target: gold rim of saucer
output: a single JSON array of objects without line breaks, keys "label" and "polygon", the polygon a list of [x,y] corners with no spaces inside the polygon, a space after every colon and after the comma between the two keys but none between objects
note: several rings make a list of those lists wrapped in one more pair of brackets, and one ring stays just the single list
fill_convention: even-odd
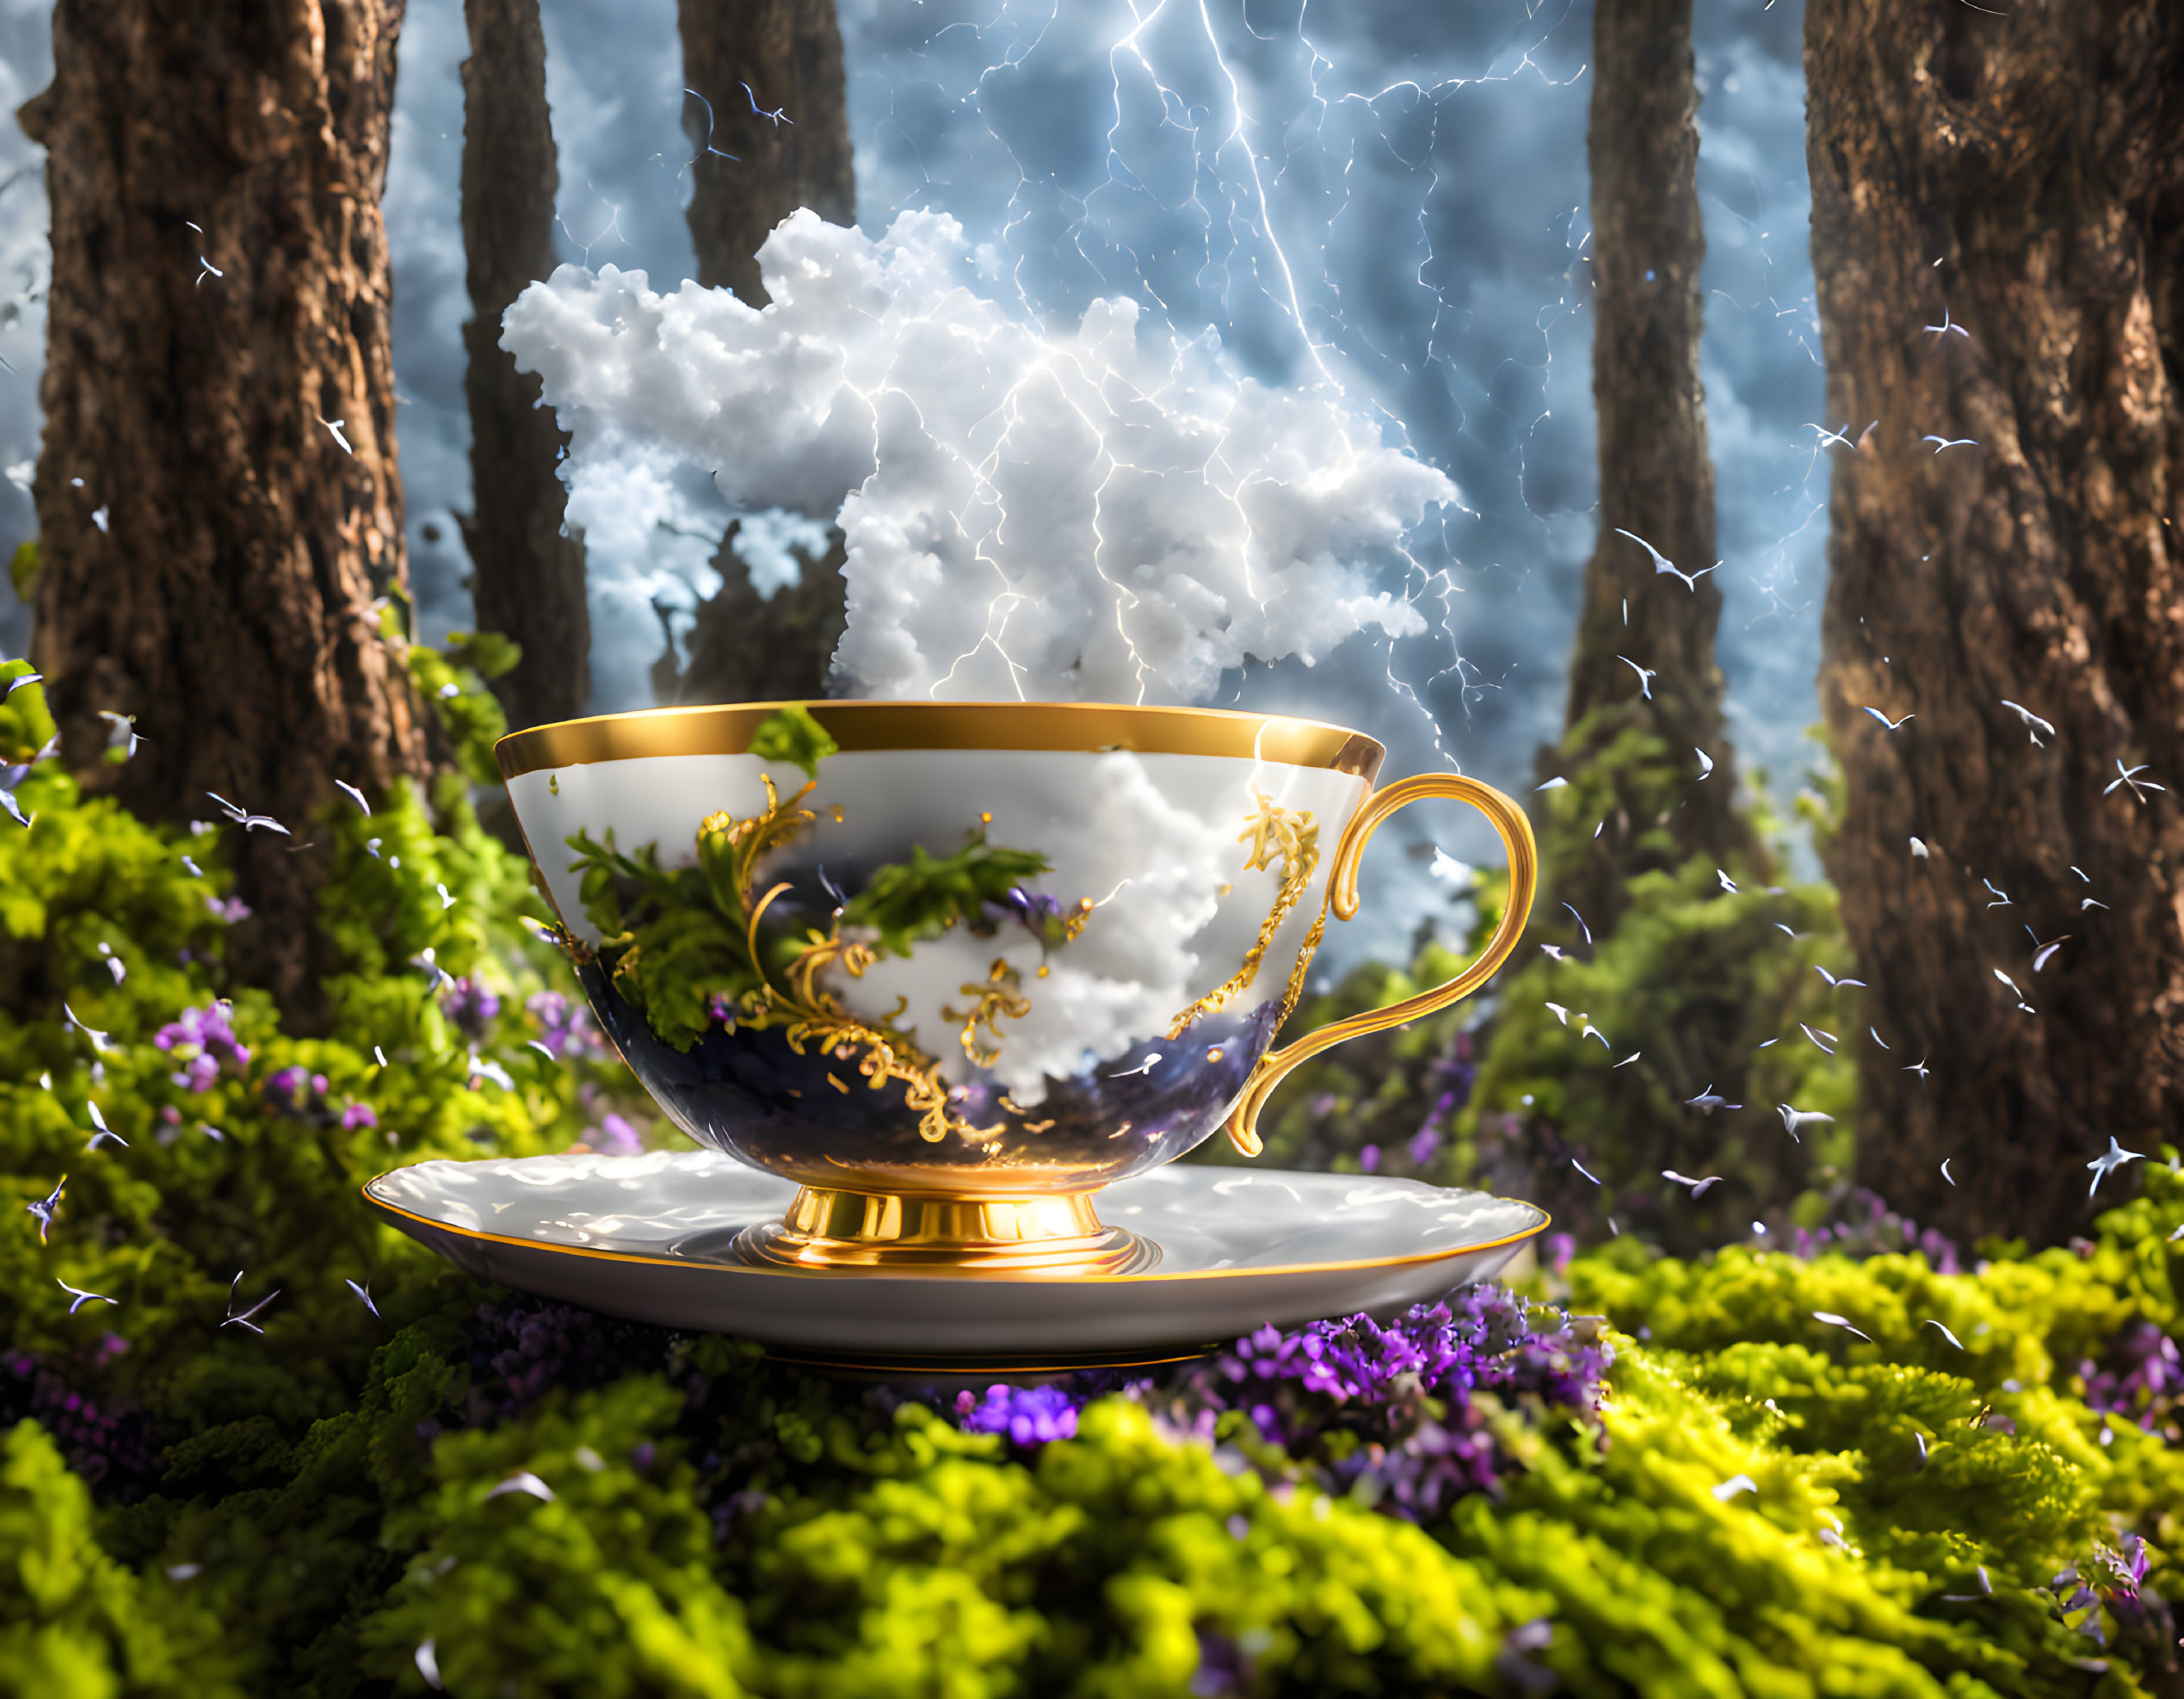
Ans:
[{"label": "gold rim of saucer", "polygon": [[[1373,782],[1386,752],[1376,739],[1338,726],[1298,718],[1225,710],[1091,703],[814,701],[804,704],[843,751],[957,750],[1163,753],[1254,759],[1350,773]],[[496,744],[496,758],[505,778],[585,763],[660,757],[745,753],[760,722],[788,703],[762,702],[637,711],[550,723],[511,733]]]},{"label": "gold rim of saucer", "polygon": [[[1545,1233],[1552,1224],[1552,1217],[1537,1204],[1507,1199],[1532,1211],[1538,1219],[1522,1229],[1487,1240],[1469,1242],[1397,1256],[1352,1258],[1329,1262],[1199,1269],[1163,1269],[1157,1266],[1134,1272],[1083,1275],[1073,1278],[1082,1283],[1180,1282],[1357,1271],[1439,1262],[1523,1243]],[[550,1255],[769,1278],[833,1279],[836,1271],[768,1263],[703,1261],[555,1243],[465,1227],[409,1209],[374,1195],[368,1181],[359,1190],[369,1208],[415,1222],[433,1233]],[[947,1268],[902,1271],[924,1277],[947,1275]],[[1009,1278],[1005,1271],[974,1271],[973,1278]],[[872,1268],[867,1275],[884,1277],[894,1270]]]},{"label": "gold rim of saucer", "polygon": [[779,1220],[757,1223],[743,1230],[737,1240],[737,1255],[760,1264],[806,1270],[1043,1275],[1052,1276],[1109,1276],[1151,1270],[1161,1258],[1158,1246],[1126,1230],[1101,1224],[1089,1193],[1013,1198],[918,1195],[830,1189],[802,1187]]}]

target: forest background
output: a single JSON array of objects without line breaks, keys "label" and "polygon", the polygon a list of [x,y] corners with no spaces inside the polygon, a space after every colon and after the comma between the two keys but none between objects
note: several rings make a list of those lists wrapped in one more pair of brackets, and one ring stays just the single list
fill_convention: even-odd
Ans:
[{"label": "forest background", "polygon": [[[1445,516],[1414,589],[1463,614],[1420,649],[1352,656],[1309,681],[1312,710],[1387,734],[1402,765],[1447,751],[1533,799],[1547,881],[1522,964],[1473,1012],[1300,1076],[1270,1158],[1489,1184],[1552,1208],[1556,1290],[1599,1304],[1665,1355],[1619,1346],[1626,1421],[1752,1444],[1870,1517],[1860,1584],[1917,1611],[1993,1595],[1991,1565],[2030,1599],[2010,1628],[1914,1629],[1844,1604],[1850,1639],[1891,1645],[1928,1677],[2037,1689],[2175,1676],[2160,1574],[2175,1381],[2175,1199],[2183,826],[2170,788],[2183,624],[2175,545],[2184,151],[2169,91],[2184,29],[2163,8],[1724,9],[1720,89],[1805,90],[1811,299],[1714,288],[1717,250],[1772,262],[1806,233],[1768,218],[1758,237],[1703,196],[1705,108],[1689,4],[1469,18],[1416,45],[1397,9],[1345,26],[1395,57],[1442,48],[1487,73],[1333,92],[1316,41],[1286,86],[1271,48],[1254,93],[1317,121],[1308,145],[1250,117],[1228,53],[1302,32],[1248,15],[1240,37],[1168,12],[1073,61],[1114,115],[1089,185],[1085,157],[1030,159],[1025,114],[1068,110],[1063,79],[1011,90],[1038,23],[684,1],[673,108],[684,134],[654,160],[696,275],[755,298],[750,256],[798,206],[870,218],[867,158],[899,206],[907,157],[924,183],[970,182],[1006,158],[1009,228],[1065,262],[1025,305],[1065,308],[1085,292],[1181,281],[1170,309],[1249,367],[1336,361],[1481,503]],[[572,241],[558,184],[548,30],[521,0],[465,9],[459,186],[472,495],[420,514],[404,503],[398,232],[386,210],[404,20],[363,0],[212,24],[147,0],[62,4],[49,85],[20,109],[45,152],[50,273],[31,272],[5,334],[43,324],[42,436],[10,583],[30,612],[5,712],[10,800],[37,819],[9,841],[9,1170],[24,1183],[26,1282],[55,1221],[54,1159],[102,1100],[122,1173],[72,1183],[83,1237],[19,1316],[11,1362],[32,1413],[110,1501],[92,1520],[33,1427],[9,1441],[21,1514],[71,1546],[80,1583],[31,1641],[144,1687],[160,1659],[202,1671],[204,1624],[179,1591],[130,1640],[129,1588],[327,1535],[328,1492],[385,1553],[325,1556],[324,1599],[237,1654],[257,1679],[357,1647],[376,1679],[438,1683],[439,1622],[465,1626],[477,1680],[560,1678],[488,1630],[491,1591],[428,1595],[410,1557],[461,1560],[494,1472],[525,1446],[620,1457],[595,1437],[713,1436],[646,1515],[689,1513],[717,1543],[737,1493],[779,1501],[750,1551],[848,1511],[798,1469],[863,1457],[870,1473],[936,1482],[922,1417],[845,1400],[684,1342],[591,1339],[593,1323],[474,1301],[350,1227],[361,1276],[385,1267],[405,1296],[398,1338],[381,1345],[352,1314],[313,1365],[245,1393],[233,1276],[215,1350],[190,1344],[240,1246],[304,1281],[336,1179],[404,1153],[667,1140],[595,1053],[556,965],[516,928],[530,899],[495,833],[490,732],[632,699],[632,608],[656,621],[644,686],[661,701],[825,695],[842,616],[826,530],[777,516],[694,515],[693,534],[601,557],[563,527],[552,417],[495,343],[498,312]],[[1248,1688],[1392,1658],[1403,1681],[1646,1683],[1609,1666],[1627,1625],[1512,1596],[1485,1661],[1330,1626],[1298,1604],[1279,1634],[1189,1569],[1188,1675]],[[1613,1424],[1599,1393],[1611,1354],[1568,1323],[1479,1319],[1464,1349],[1504,1366],[1428,1386],[1506,1502],[1578,1527],[1588,1489],[1555,1476],[1541,1412]],[[605,1565],[599,1583],[628,1635],[660,1603],[646,1682],[792,1689],[796,1657],[840,1661],[847,1640],[802,1642],[785,1557],[699,1584]],[[2010,1448],[1954,1480],[1950,1541],[1930,1550],[1873,1486],[1874,1434],[1803,1418],[1747,1432],[1718,1401],[1741,1385],[1779,1414],[1801,1375],[1821,1397],[1907,1399],[1889,1420],[1928,1457],[1940,1406]],[[1796,806],[1826,880],[1740,771],[1787,748],[1780,713],[1731,714],[1721,652],[1761,682],[1798,652],[1724,609],[1758,595],[1786,629],[1824,519],[1817,751]],[[1585,100],[1576,207],[1522,356],[1496,342],[1538,265],[1465,187]],[[1465,899],[1441,936],[1373,940],[1382,958],[1321,985],[1301,1022],[1436,977],[1462,931],[1492,917],[1491,880],[1421,842],[1407,880]],[[1389,1492],[1372,1377],[1298,1420],[1264,1476]],[[995,1659],[1161,1640],[1116,1595],[1086,1619],[1084,1551],[1060,1534],[1040,1630]],[[891,93],[870,154],[852,136],[844,24],[935,70]],[[1984,1320],[1991,1362],[1937,1364],[1903,1283],[2019,1307]],[[1825,392],[1772,386],[1768,360],[1708,364],[1706,326],[1786,320]],[[1673,1564],[1663,1623],[1706,1598],[1724,1659],[1799,1657]],[[1136,1431],[1005,1399],[995,1435],[1128,1449]],[[204,821],[208,790],[322,823],[318,854]],[[410,557],[460,547],[474,612],[432,630]],[[1405,269],[1336,239],[1408,194],[1429,213]],[[1435,1548],[1553,1593],[1484,1510]],[[1115,241],[1111,201],[1183,211],[1164,250]],[[1114,139],[1188,138],[1165,200]],[[2053,1631],[2143,1641],[2128,1670],[2058,1650]],[[1283,289],[1294,221],[1319,218],[1324,269]],[[1184,1393],[1169,1419],[1246,1438],[1215,1392]],[[1302,707],[1293,670],[1246,670],[1234,700]],[[1597,429],[1571,433],[1545,403],[1576,369]],[[1511,687],[1574,624],[1565,682]],[[1447,1456],[1411,1406],[1388,1455]],[[520,1029],[559,1070],[500,1082]],[[1469,1395],[1496,1385],[1532,1413],[1532,1440]],[[102,1332],[81,1311],[126,1301],[133,1331]],[[336,781],[367,797],[379,837],[342,812]]]}]

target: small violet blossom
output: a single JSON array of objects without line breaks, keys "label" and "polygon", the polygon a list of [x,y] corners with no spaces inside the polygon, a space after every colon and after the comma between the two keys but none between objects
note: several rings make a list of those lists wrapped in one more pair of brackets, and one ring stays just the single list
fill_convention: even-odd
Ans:
[{"label": "small violet blossom", "polygon": [[[310,1110],[309,1090],[315,1079],[300,1064],[276,1071],[265,1078],[262,1088],[267,1104],[275,1113],[287,1115],[304,1115]],[[323,1075],[316,1078],[323,1082]]]},{"label": "small violet blossom", "polygon": [[238,1041],[230,1025],[228,1010],[217,1002],[203,1009],[186,1009],[176,1020],[160,1028],[152,1039],[157,1047],[170,1053],[183,1066],[170,1077],[171,1083],[193,1092],[207,1091],[226,1066],[240,1075],[247,1067],[251,1052]]},{"label": "small violet blossom", "polygon": [[641,1155],[645,1152],[642,1137],[632,1125],[618,1114],[610,1111],[604,1115],[599,1126],[585,1129],[582,1142],[592,1151],[602,1155],[618,1157]]},{"label": "small violet blossom", "polygon": [[958,1393],[954,1407],[965,1431],[1005,1434],[1020,1447],[1073,1437],[1077,1430],[1077,1408],[1069,1393],[1058,1386],[1049,1385],[1025,1387],[996,1385],[990,1387],[981,1402],[968,1389]]},{"label": "small violet blossom", "polygon": [[557,992],[539,992],[525,1001],[526,1012],[540,1024],[543,1046],[558,1059],[572,1059],[595,1053],[599,1047],[590,1014],[584,1005]]},{"label": "small violet blossom", "polygon": [[1124,1382],[1112,1371],[1089,1371],[1047,1386],[958,1393],[953,1414],[966,1431],[1000,1433],[1025,1447],[1072,1436],[1083,1403],[1119,1390],[1148,1406],[1162,1430],[1175,1439],[1212,1443],[1222,1416],[1243,1412],[1264,1440],[1325,1492],[1351,1496],[1406,1520],[1429,1521],[1465,1493],[1491,1491],[1521,1465],[1504,1452],[1490,1411],[1537,1406],[1589,1418],[1598,1412],[1601,1380],[1613,1355],[1585,1320],[1548,1315],[1536,1324],[1521,1300],[1501,1288],[1484,1285],[1415,1308],[1385,1327],[1362,1315],[1317,1322],[1289,1332],[1268,1325],[1171,1380]]},{"label": "small violet blossom", "polygon": [[466,976],[454,979],[441,1004],[443,1013],[469,1040],[483,1039],[501,1007],[498,995]]}]

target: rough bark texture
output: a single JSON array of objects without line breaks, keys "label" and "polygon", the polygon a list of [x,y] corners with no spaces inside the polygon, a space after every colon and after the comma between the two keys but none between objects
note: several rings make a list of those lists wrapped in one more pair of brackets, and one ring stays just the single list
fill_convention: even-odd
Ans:
[{"label": "rough bark texture", "polygon": [[848,127],[842,44],[832,0],[678,0],[686,85],[703,99],[685,99],[685,127],[694,146],[694,194],[687,213],[703,286],[728,287],[754,306],[768,303],[754,255],[775,225],[794,210],[808,207],[829,221],[847,226],[854,220],[854,183]]},{"label": "rough bark texture", "polygon": [[582,714],[589,700],[589,632],[582,538],[563,534],[566,493],[555,469],[566,439],[551,411],[539,406],[541,380],[516,371],[515,358],[499,347],[503,314],[521,290],[553,269],[552,229],[558,173],[545,84],[545,49],[536,0],[466,0],[471,57],[464,63],[465,121],[460,213],[473,317],[465,329],[467,404],[472,429],[472,511],[460,521],[473,571],[471,585],[478,628],[504,633],[521,645],[523,659],[494,684],[513,729]]},{"label": "rough bark texture", "polygon": [[[1575,904],[1598,932],[1613,924],[1632,874],[1704,852],[1723,865],[1755,849],[1734,806],[1735,769],[1721,715],[1722,680],[1713,653],[1722,596],[1710,575],[1692,587],[1658,571],[1645,548],[1617,529],[1642,536],[1685,574],[1714,565],[1714,492],[1699,361],[1703,318],[1700,273],[1706,246],[1696,187],[1698,140],[1689,0],[1626,0],[1596,8],[1589,145],[1595,289],[1594,389],[1598,415],[1600,541],[1585,571],[1567,715],[1577,747],[1544,753],[1543,775],[1558,772],[1633,729],[1659,738],[1694,781],[1668,821],[1672,854],[1645,851],[1637,841],[1657,824],[1619,808],[1555,897]],[[1712,778],[1698,783],[1700,748],[1716,762]],[[1644,681],[1624,657],[1655,675]]]},{"label": "rough bark texture", "polygon": [[[310,919],[318,856],[287,853],[337,776],[379,793],[399,775],[429,771],[428,733],[397,646],[382,639],[374,599],[407,580],[394,438],[388,253],[380,211],[402,0],[269,0],[261,6],[208,8],[183,0],[60,0],[53,18],[54,82],[22,110],[25,128],[47,148],[52,255],[44,442],[34,487],[45,559],[37,588],[37,650],[70,764],[147,818],[218,817],[207,789],[293,823],[297,837],[235,834],[243,893],[257,914],[231,937],[230,963],[307,1014],[323,968]],[[104,765],[102,708],[136,715],[146,744],[126,765]]]},{"label": "rough bark texture", "polygon": [[[688,215],[703,285],[728,287],[752,306],[768,304],[754,255],[780,219],[805,206],[838,225],[854,222],[854,187],[842,42],[832,0],[678,0],[686,82],[705,102],[686,99],[685,119],[694,147],[694,188]],[[671,636],[654,681],[672,680],[682,701],[723,701],[807,698],[825,695],[832,654],[846,621],[841,539],[819,562],[805,560],[800,582],[762,600],[732,547],[732,527],[712,563],[725,578],[722,591],[699,608],[687,665],[677,670]]]},{"label": "rough bark texture", "polygon": [[762,599],[732,547],[738,526],[732,523],[712,564],[725,581],[720,592],[699,606],[696,623],[688,640],[688,664],[673,683],[676,700],[690,702],[815,699],[829,694],[830,658],[846,626],[842,567],[846,558],[842,534],[835,531],[828,553],[814,559],[798,551],[802,570],[799,583],[777,589],[770,598]]},{"label": "rough bark texture", "polygon": [[[1809,0],[1805,37],[1814,251],[1832,422],[1879,423],[1859,449],[1835,454],[1821,695],[1848,784],[1847,816],[1831,861],[1875,1025],[1894,1050],[1861,1044],[1858,1173],[1900,1208],[1961,1238],[1995,1232],[2058,1240],[2088,1219],[2085,1165],[2114,1137],[2139,1152],[2184,1138],[2184,820],[2175,795],[2106,792],[2120,761],[2173,788],[2184,785],[2184,572],[2180,572],[2180,295],[2184,236],[2184,11],[2167,0],[2019,0],[2006,16],[1874,0]],[[2029,935],[2070,940],[2036,977]],[[1861,710],[1917,716],[1891,733]],[[2103,1201],[2129,1190],[2129,1170],[2103,1187]],[[2053,727],[2033,728],[2005,702],[2020,703]],[[1938,450],[1925,436],[1977,442]]]}]

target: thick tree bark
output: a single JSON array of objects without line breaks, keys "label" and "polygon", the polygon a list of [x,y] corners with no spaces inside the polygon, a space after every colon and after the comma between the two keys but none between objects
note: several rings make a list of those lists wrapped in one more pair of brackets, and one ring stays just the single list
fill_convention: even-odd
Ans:
[{"label": "thick tree bark", "polygon": [[589,629],[583,541],[564,532],[566,493],[556,470],[566,439],[550,410],[540,407],[540,379],[516,372],[514,356],[499,348],[503,313],[526,285],[551,274],[558,170],[545,82],[545,48],[536,0],[465,0],[472,56],[462,65],[466,108],[460,210],[473,317],[466,327],[466,392],[472,429],[472,512],[460,521],[474,571],[471,584],[478,628],[503,633],[521,646],[522,660],[493,683],[513,729],[582,714],[589,699]]},{"label": "thick tree bark", "polygon": [[754,255],[774,226],[792,212],[807,206],[828,221],[848,226],[854,220],[854,190],[842,40],[832,0],[678,0],[686,85],[702,98],[685,100],[685,126],[694,146],[694,195],[687,213],[703,286],[728,287],[754,306],[768,304]]},{"label": "thick tree bark", "polygon": [[[694,194],[688,213],[701,284],[729,287],[754,306],[768,303],[754,255],[774,226],[791,212],[808,206],[828,221],[848,225],[854,220],[854,186],[842,42],[832,0],[678,0],[686,82],[703,100],[686,99],[684,119],[694,145]],[[758,701],[824,695],[833,651],[847,621],[841,540],[817,562],[805,560],[800,582],[762,600],[732,547],[733,527],[712,563],[724,578],[724,589],[699,609],[688,664],[677,676],[671,639],[656,674],[676,679],[681,701]]]},{"label": "thick tree bark", "polygon": [[[47,148],[52,255],[43,448],[34,487],[45,562],[38,581],[38,653],[71,764],[148,818],[218,817],[207,790],[293,823],[297,837],[235,833],[243,893],[257,916],[231,936],[230,964],[307,1011],[323,967],[311,919],[317,856],[290,852],[336,776],[379,792],[401,775],[429,771],[428,735],[397,644],[383,639],[374,598],[406,585],[402,504],[395,459],[388,255],[381,213],[401,0],[272,0],[259,7],[210,9],[182,0],[59,0],[53,17],[54,82],[22,112],[26,128]],[[135,715],[146,745],[122,767],[104,765],[102,708]]]},{"label": "thick tree bark", "polygon": [[[1645,547],[1618,530],[1643,538],[1687,575],[1714,565],[1714,490],[1700,372],[1704,234],[1696,187],[1698,143],[1690,0],[1624,0],[1596,8],[1589,159],[1592,184],[1595,392],[1598,417],[1600,540],[1586,569],[1566,717],[1577,746],[1543,753],[1543,773],[1558,772],[1634,730],[1662,739],[1669,759],[1694,780],[1669,818],[1665,854],[1651,816],[1618,807],[1581,862],[1563,870],[1556,899],[1573,903],[1598,932],[1613,924],[1632,874],[1706,853],[1723,866],[1755,853],[1754,839],[1735,809],[1734,760],[1723,732],[1722,680],[1713,653],[1722,597],[1711,575],[1696,578],[1695,588],[1657,571]],[[1699,783],[1701,748],[1716,763],[1712,778]]]},{"label": "thick tree bark", "polygon": [[[2058,1240],[2129,1188],[2128,1170],[2088,1202],[2085,1165],[2114,1137],[2139,1152],[2184,1138],[2184,828],[2175,788],[2184,786],[2184,574],[2179,559],[2184,232],[2184,11],[2165,0],[2019,0],[2006,15],[1866,0],[1809,0],[1805,36],[1814,254],[1832,421],[1879,426],[1835,463],[1821,695],[1848,786],[1846,819],[1830,858],[1876,1029],[1893,1050],[1861,1043],[1858,1174],[1900,1208],[1961,1238],[1996,1233]],[[2173,788],[2141,800],[2115,781],[2119,761]],[[2029,935],[2069,940],[2036,977]],[[1862,710],[1916,717],[1891,732]]]}]

